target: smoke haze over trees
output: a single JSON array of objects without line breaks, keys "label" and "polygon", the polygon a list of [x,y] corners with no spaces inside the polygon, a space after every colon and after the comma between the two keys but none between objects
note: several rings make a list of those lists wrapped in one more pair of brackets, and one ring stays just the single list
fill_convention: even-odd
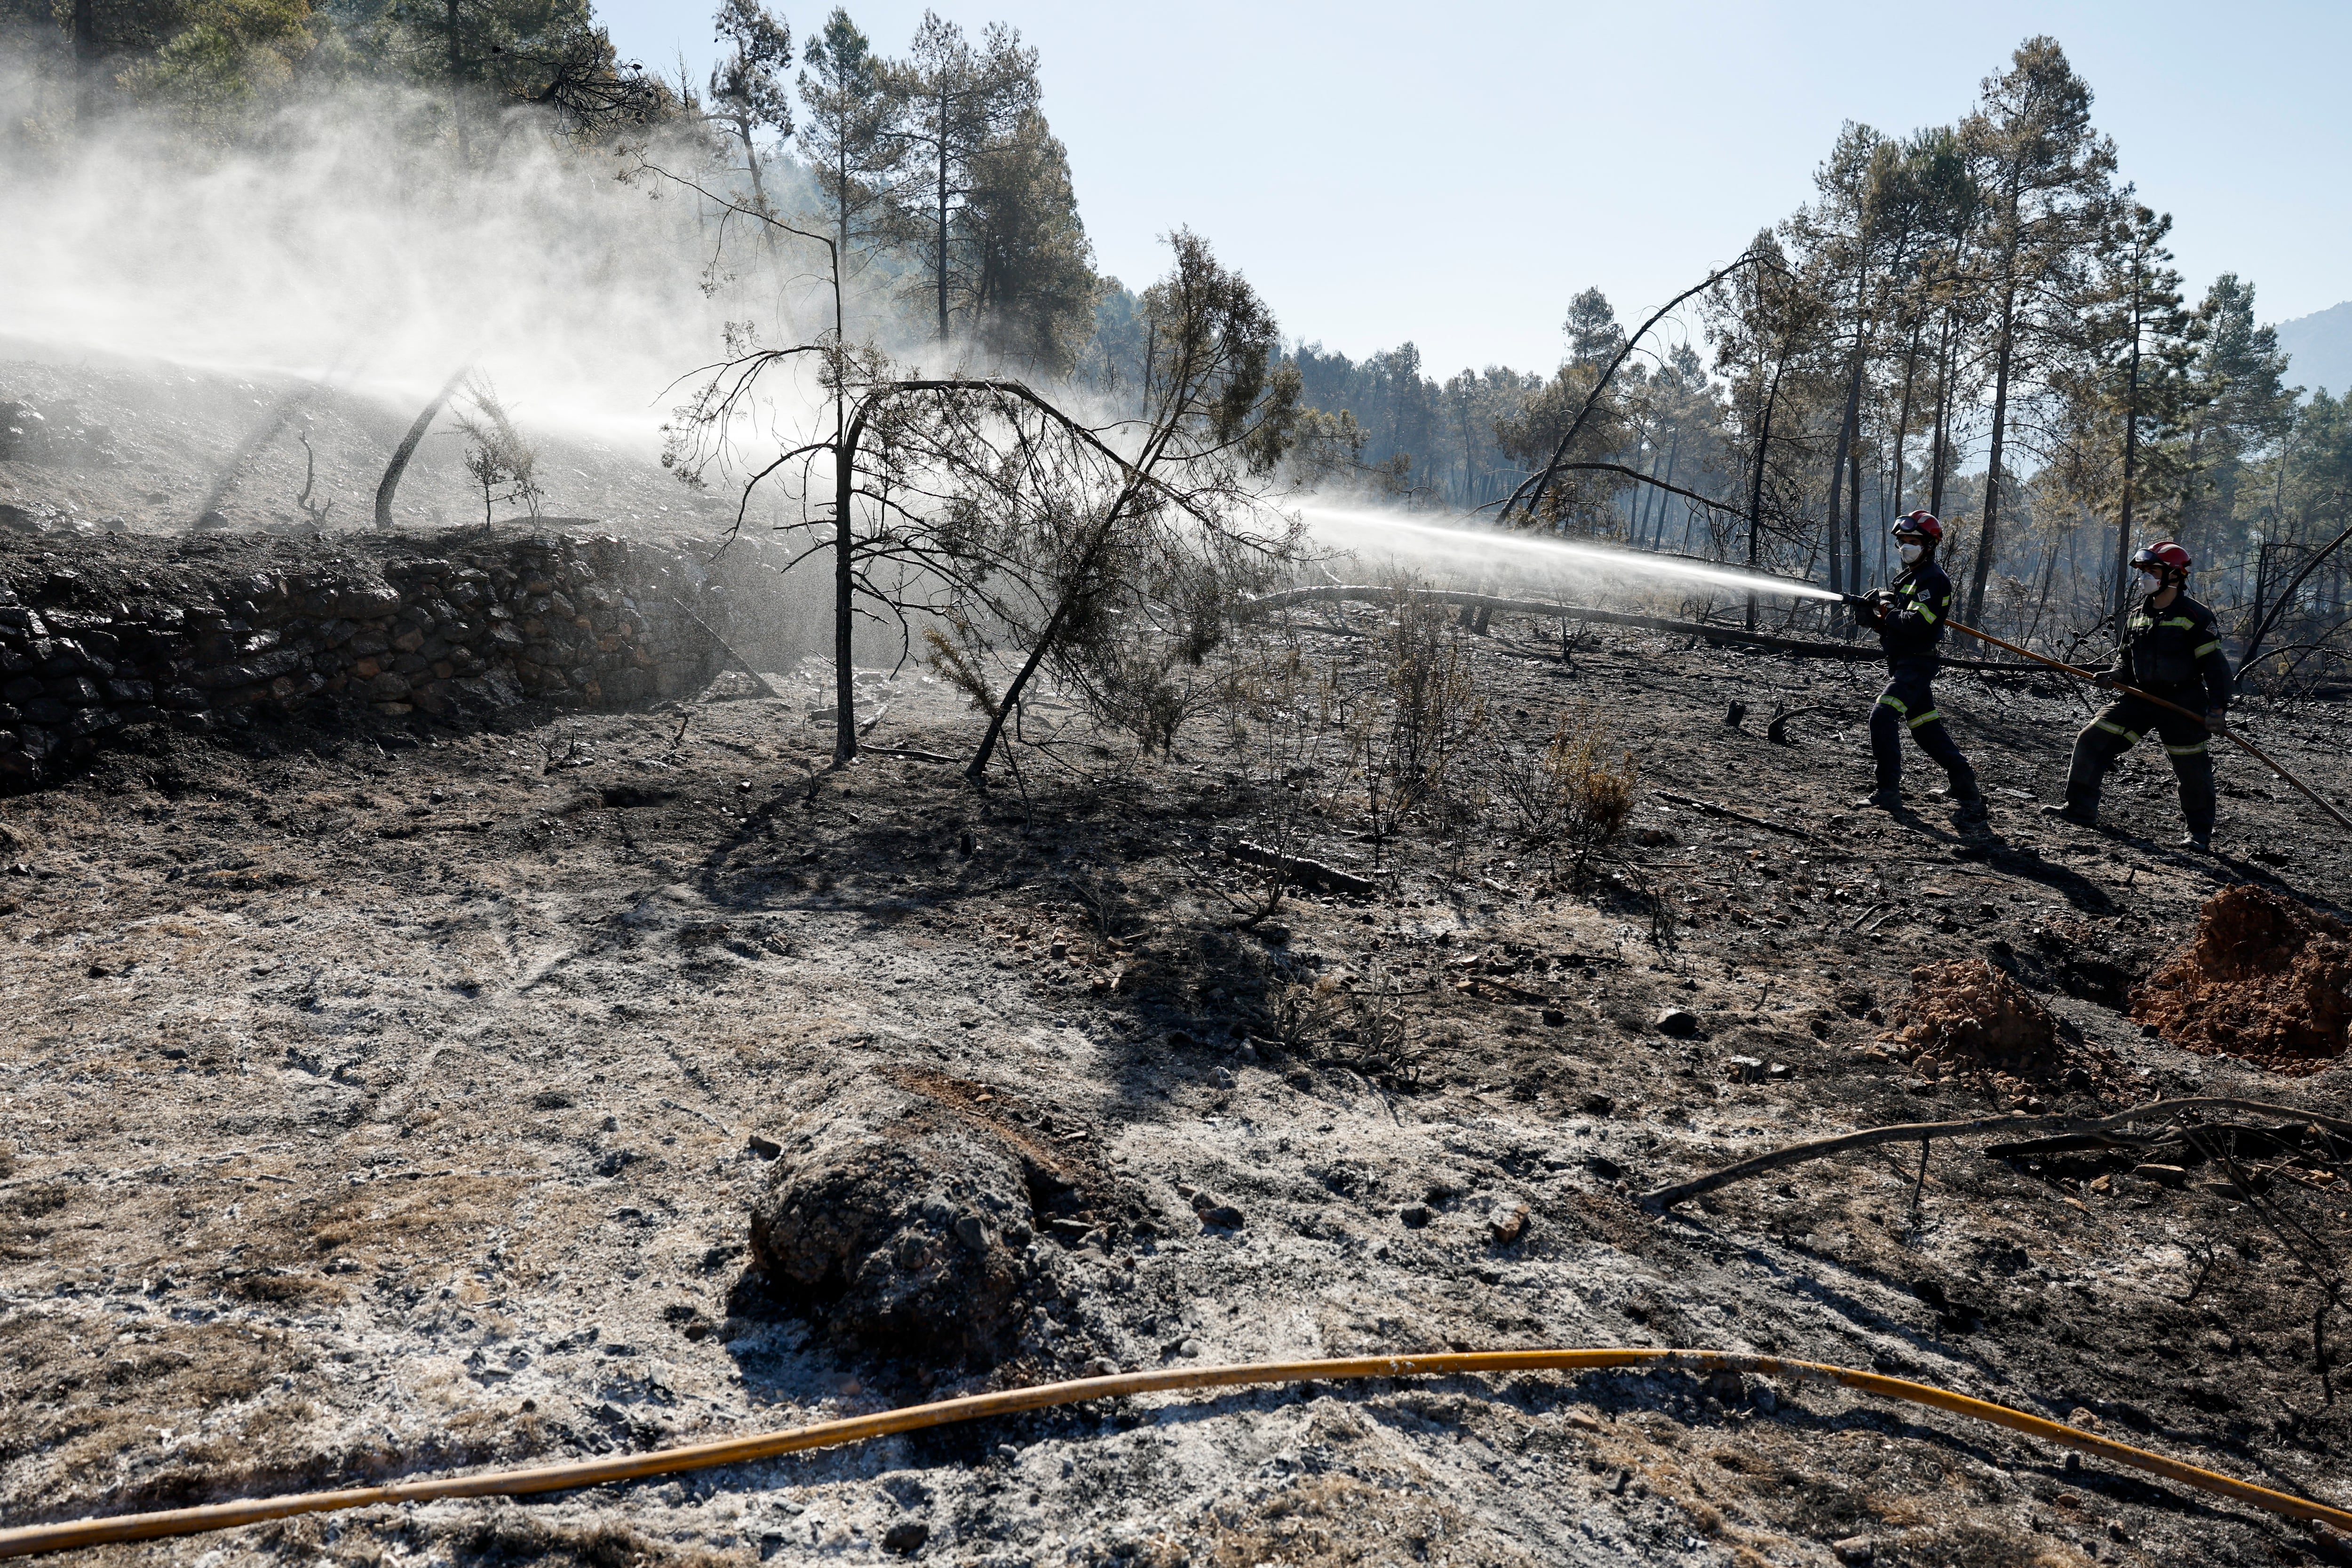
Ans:
[{"label": "smoke haze over trees", "polygon": [[[2329,666],[2328,630],[2352,614],[2341,555],[2317,559],[2345,526],[2352,469],[2342,388],[2298,387],[2252,279],[2179,279],[2165,246],[2169,219],[2138,201],[2128,156],[2097,129],[2095,94],[2053,38],[2028,38],[1939,126],[1844,129],[1823,153],[1812,201],[1746,245],[1748,265],[1634,346],[1591,411],[1531,525],[1575,537],[1746,563],[1850,591],[1887,575],[1886,524],[1913,506],[1946,516],[1964,616],[2057,642],[2092,638],[2128,587],[2128,549],[2158,535],[2180,539],[2234,632]],[[1048,121],[1048,66],[1009,23],[972,35],[932,14],[896,54],[842,9],[792,17],[759,0],[726,0],[712,20],[722,58],[703,82],[620,57],[584,0],[151,0],[109,8],[0,0],[8,42],[7,160],[31,178],[133,121],[194,166],[281,155],[300,114],[365,94],[398,141],[383,156],[414,186],[440,174],[492,190],[524,164],[584,188],[651,156],[726,199],[826,235],[841,255],[849,331],[910,355],[1034,377],[1125,412],[1151,375],[1139,297],[1097,269],[1066,151]],[[1432,366],[1412,342],[1359,358],[1292,338],[1277,353],[1302,389],[1291,466],[1298,479],[1408,508],[1490,511],[1554,453],[1628,331],[1615,301],[1564,279],[1559,356],[1551,365]],[[802,264],[734,244],[725,213],[648,204],[636,268],[667,264],[701,291],[691,331],[763,321],[771,342],[817,305]]]}]

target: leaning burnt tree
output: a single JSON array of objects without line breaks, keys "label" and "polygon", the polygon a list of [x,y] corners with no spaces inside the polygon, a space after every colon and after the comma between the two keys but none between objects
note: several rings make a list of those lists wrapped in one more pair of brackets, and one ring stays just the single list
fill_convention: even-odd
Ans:
[{"label": "leaning burnt tree", "polygon": [[1570,460],[1569,455],[1603,402],[1612,378],[1641,341],[1676,309],[1752,265],[1780,268],[1778,259],[1756,247],[1668,301],[1623,341],[1601,373],[1543,468],[1525,478],[1499,504],[1496,521],[1505,526],[1532,527],[1539,521],[1545,498],[1562,473],[1580,471],[1612,472],[1709,505],[1717,504],[1617,463]]},{"label": "leaning burnt tree", "polygon": [[[824,247],[832,328],[805,342],[769,349],[730,328],[728,358],[696,373],[699,384],[669,426],[665,460],[692,484],[734,469],[772,409],[762,398],[805,362],[824,401],[817,435],[785,446],[743,471],[735,529],[741,528],[756,489],[782,474],[797,478],[803,526],[824,535],[784,568],[827,552],[832,558],[836,767],[856,757],[853,649],[859,617],[897,625],[904,638],[924,618],[936,663],[990,715],[966,774],[981,782],[1033,680],[1048,665],[1073,682],[1100,714],[1149,738],[1166,727],[1169,660],[1194,662],[1221,636],[1229,610],[1296,550],[1296,523],[1268,518],[1258,486],[1279,460],[1297,410],[1297,377],[1274,367],[1278,330],[1246,282],[1220,268],[1199,237],[1179,231],[1175,268],[1145,297],[1153,334],[1141,416],[1100,426],[1085,424],[1024,382],[1004,376],[902,376],[880,350],[848,338],[842,252],[835,240],[747,207],[649,163],[644,171],[698,193],[722,211]],[[990,661],[1011,649],[1020,663],[1000,692],[986,677]]]},{"label": "leaning burnt tree", "polygon": [[[1204,688],[1192,678],[1251,597],[1297,554],[1298,525],[1266,505],[1272,473],[1290,444],[1301,406],[1297,373],[1278,362],[1279,331],[1272,313],[1243,277],[1220,266],[1202,238],[1182,228],[1169,237],[1174,263],[1141,299],[1146,337],[1139,416],[1115,427],[1083,429],[1053,414],[1052,426],[1066,439],[1046,446],[1023,434],[1010,449],[1021,457],[988,495],[992,509],[961,508],[964,519],[1001,520],[976,540],[975,556],[1003,564],[980,601],[1001,640],[1021,651],[1019,667],[1001,693],[966,685],[991,718],[965,774],[981,782],[1030,683],[1049,665],[1102,718],[1165,750]],[[974,619],[955,621],[973,652],[993,652]],[[940,647],[943,668],[971,672],[983,666]]]},{"label": "leaning burnt tree", "polygon": [[[1543,523],[1545,501],[1562,475],[1580,471],[1614,474],[1721,512],[1733,511],[1725,502],[1675,486],[1654,475],[1615,462],[1570,459],[1577,442],[1604,403],[1612,378],[1643,338],[1677,309],[1752,267],[1761,276],[1785,272],[1785,266],[1761,240],[1742,255],[1667,301],[1622,342],[1600,374],[1543,468],[1523,479],[1499,504],[1496,521],[1505,527],[1534,528]],[[1765,498],[1766,459],[1769,443],[1769,405],[1768,402],[1762,437],[1759,442],[1747,514],[1749,567],[1758,570]],[[1747,609],[1747,629],[1755,630],[1758,606],[1751,594]]]}]

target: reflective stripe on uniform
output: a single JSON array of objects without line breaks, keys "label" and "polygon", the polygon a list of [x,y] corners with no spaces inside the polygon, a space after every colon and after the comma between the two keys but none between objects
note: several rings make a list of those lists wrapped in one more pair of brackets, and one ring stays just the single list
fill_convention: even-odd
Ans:
[{"label": "reflective stripe on uniform", "polygon": [[2192,651],[2192,658],[2202,659],[2206,655],[2217,651],[2221,646],[2218,640],[2205,643]]},{"label": "reflective stripe on uniform", "polygon": [[1937,721],[1941,716],[1938,709],[1931,709],[1926,712],[1907,720],[1907,727],[1911,730],[1915,731],[1929,723]]},{"label": "reflective stripe on uniform", "polygon": [[1924,620],[1930,624],[1935,623],[1938,616],[1930,605],[1925,602],[1919,602],[1915,605],[1915,608]]},{"label": "reflective stripe on uniform", "polygon": [[1900,715],[1907,715],[1908,711],[1907,704],[1891,694],[1882,694],[1878,700],[1878,703],[1891,708]]},{"label": "reflective stripe on uniform", "polygon": [[2209,750],[2210,741],[2201,740],[2191,744],[2184,745],[2174,745],[2168,743],[2166,748],[2168,753],[2175,757],[2182,757],[2204,753]]},{"label": "reflective stripe on uniform", "polygon": [[2128,731],[2110,721],[2104,720],[2095,720],[2094,727],[2122,738],[2127,744],[2135,744],[2140,737],[2138,733]]}]

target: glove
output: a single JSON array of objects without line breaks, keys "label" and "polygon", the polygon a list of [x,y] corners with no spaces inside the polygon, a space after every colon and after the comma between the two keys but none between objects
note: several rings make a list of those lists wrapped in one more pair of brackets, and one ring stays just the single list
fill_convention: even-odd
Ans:
[{"label": "glove", "polygon": [[2216,738],[2225,737],[2229,732],[2226,710],[2211,710],[2205,714],[2205,722],[2210,735]]}]

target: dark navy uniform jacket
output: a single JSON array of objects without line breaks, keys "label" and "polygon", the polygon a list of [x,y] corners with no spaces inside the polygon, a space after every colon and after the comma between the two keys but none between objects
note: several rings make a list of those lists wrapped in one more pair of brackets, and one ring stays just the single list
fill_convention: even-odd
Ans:
[{"label": "dark navy uniform jacket", "polygon": [[1895,580],[1878,629],[1887,658],[1935,657],[1942,637],[1953,592],[1949,577],[1932,558],[1909,568]]},{"label": "dark navy uniform jacket", "polygon": [[2231,691],[2231,674],[2213,611],[2183,594],[2162,610],[2152,607],[2152,595],[2143,598],[2127,617],[2113,675],[2123,682],[2154,691],[2185,706],[2197,707],[2200,685],[2206,711],[2226,710]]}]

